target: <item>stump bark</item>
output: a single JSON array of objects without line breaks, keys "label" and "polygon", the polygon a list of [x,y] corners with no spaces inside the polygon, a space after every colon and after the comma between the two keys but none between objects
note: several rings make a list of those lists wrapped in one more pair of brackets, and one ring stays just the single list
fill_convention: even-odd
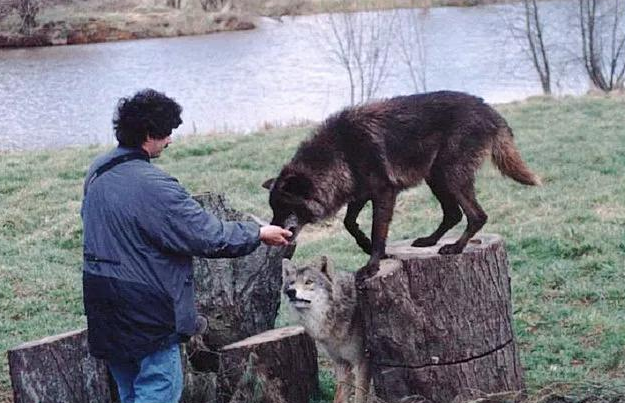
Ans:
[{"label": "stump bark", "polygon": [[86,329],[75,331],[22,344],[8,351],[8,357],[10,373],[14,394],[14,403],[56,403],[60,402],[73,403],[109,403],[111,399],[108,372],[104,363],[91,357],[88,352],[87,337]]},{"label": "stump bark", "polygon": [[476,398],[484,394],[511,391],[520,391],[524,389],[523,373],[515,343],[512,326],[511,297],[507,258],[502,239],[496,235],[482,234],[474,238],[461,255],[437,255],[441,245],[455,241],[456,237],[443,238],[437,246],[428,248],[412,248],[409,241],[390,244],[386,251],[390,258],[382,262],[380,272],[366,282],[361,302],[367,333],[367,348],[372,361],[372,372],[376,394],[385,401],[395,402],[410,396],[440,403]]},{"label": "stump bark", "polygon": [[[220,353],[219,388],[220,402],[231,402],[306,403],[318,393],[318,377],[317,352],[314,342],[304,331],[303,327],[294,326],[271,330],[223,347]],[[261,391],[260,396],[253,397],[254,390]]]}]

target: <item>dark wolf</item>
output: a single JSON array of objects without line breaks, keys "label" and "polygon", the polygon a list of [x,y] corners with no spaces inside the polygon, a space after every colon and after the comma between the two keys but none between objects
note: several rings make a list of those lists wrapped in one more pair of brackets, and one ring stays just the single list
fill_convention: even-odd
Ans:
[{"label": "dark wolf", "polygon": [[[541,180],[525,166],[514,143],[512,131],[502,116],[480,98],[458,92],[442,91],[393,98],[345,109],[331,116],[315,130],[311,137],[302,143],[291,161],[283,167],[278,177],[267,181],[262,185],[270,190],[269,202],[273,212],[272,224],[290,228],[296,236],[302,226],[332,216],[346,203],[348,209],[343,223],[357,243],[371,257],[360,276],[370,276],[378,269],[380,259],[384,257],[386,240],[398,193],[425,180],[442,207],[443,221],[431,235],[417,239],[411,244],[416,247],[433,246],[450,229],[461,221],[463,212],[467,219],[467,228],[455,243],[441,246],[439,254],[460,254],[469,241],[486,223],[487,215],[477,201],[474,188],[475,172],[489,154],[502,174],[526,185],[539,185]],[[373,220],[370,240],[357,225],[358,214],[369,200],[373,201]]]}]

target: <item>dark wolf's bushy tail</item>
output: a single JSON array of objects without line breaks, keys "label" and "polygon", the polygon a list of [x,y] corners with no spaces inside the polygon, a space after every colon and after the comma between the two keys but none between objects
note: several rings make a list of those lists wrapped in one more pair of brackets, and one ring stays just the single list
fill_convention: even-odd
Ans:
[{"label": "dark wolf's bushy tail", "polygon": [[514,143],[512,133],[508,127],[502,127],[495,138],[492,147],[492,158],[493,162],[498,168],[502,174],[511,178],[520,183],[527,185],[541,185],[541,179],[530,171],[523,161]]}]

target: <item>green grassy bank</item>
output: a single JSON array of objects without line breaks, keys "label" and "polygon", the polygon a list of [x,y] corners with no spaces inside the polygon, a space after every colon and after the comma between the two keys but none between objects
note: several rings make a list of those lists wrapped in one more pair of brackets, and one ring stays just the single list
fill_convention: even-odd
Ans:
[{"label": "green grassy bank", "polygon": [[[490,218],[483,231],[501,233],[506,241],[511,267],[515,326],[528,385],[533,392],[556,382],[599,382],[606,394],[625,377],[625,190],[625,100],[614,96],[557,100],[539,99],[498,107],[515,131],[517,145],[529,166],[543,177],[544,187],[526,188],[502,177],[488,162],[477,180],[478,198]],[[81,297],[81,225],[79,216],[82,180],[90,160],[106,149],[100,147],[0,154],[0,342],[0,402],[11,401],[5,350],[20,343],[84,326]],[[309,131],[305,128],[292,128],[235,137],[197,137],[176,141],[155,163],[177,177],[193,193],[209,191],[224,192],[234,207],[269,219],[266,191],[259,184],[277,172]],[[367,261],[337,218],[303,230],[294,260],[301,261],[321,253],[332,256],[338,267],[352,271]],[[428,187],[422,186],[400,194],[390,236],[391,241],[428,234],[439,224],[440,210]],[[370,216],[367,210],[364,225]]]}]

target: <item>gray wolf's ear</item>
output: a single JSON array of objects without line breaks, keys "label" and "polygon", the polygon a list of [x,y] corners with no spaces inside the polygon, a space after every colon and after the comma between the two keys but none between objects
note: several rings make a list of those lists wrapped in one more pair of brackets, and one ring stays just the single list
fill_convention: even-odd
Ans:
[{"label": "gray wolf's ear", "polygon": [[283,275],[284,274],[291,274],[296,271],[296,267],[291,260],[287,259],[283,259],[282,262]]},{"label": "gray wolf's ear", "polygon": [[271,179],[267,179],[264,183],[263,181],[262,187],[266,189],[271,190],[276,180],[276,178],[269,178]]},{"label": "gray wolf's ear", "polygon": [[320,270],[331,282],[334,276],[334,267],[333,263],[328,257],[324,255],[325,256],[321,256],[321,266]]}]

